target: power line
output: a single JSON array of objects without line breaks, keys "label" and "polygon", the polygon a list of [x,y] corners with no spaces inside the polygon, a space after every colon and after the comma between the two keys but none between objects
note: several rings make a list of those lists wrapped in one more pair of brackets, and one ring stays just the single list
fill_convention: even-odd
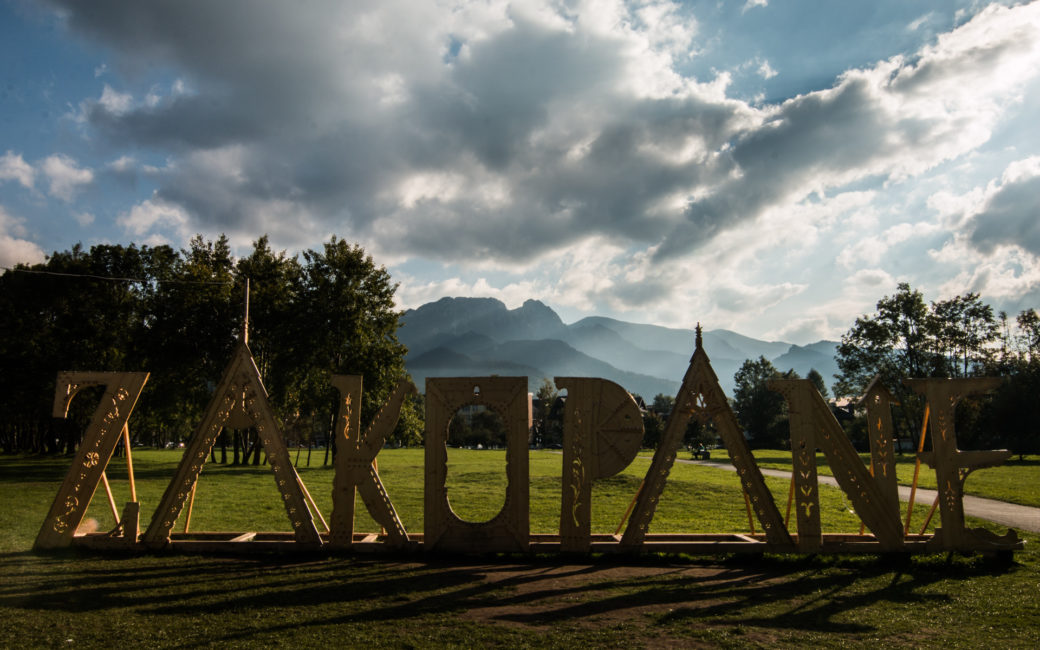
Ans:
[{"label": "power line", "polygon": [[124,277],[101,276],[95,275],[25,269],[13,268],[4,266],[0,266],[3,269],[8,272],[30,274],[92,279],[106,281],[136,283],[146,284],[153,281],[158,283],[173,284],[200,285],[213,285],[220,286],[234,284],[232,280],[224,281],[201,281],[166,279],[156,279],[152,280]]}]

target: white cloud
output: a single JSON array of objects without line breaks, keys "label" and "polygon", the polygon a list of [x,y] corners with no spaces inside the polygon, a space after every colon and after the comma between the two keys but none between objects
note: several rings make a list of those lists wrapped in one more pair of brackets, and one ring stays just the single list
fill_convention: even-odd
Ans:
[{"label": "white cloud", "polygon": [[20,263],[31,264],[41,263],[46,259],[43,251],[37,244],[25,239],[26,233],[23,220],[17,218],[7,212],[4,207],[0,205],[0,266],[10,268]]},{"label": "white cloud", "polygon": [[932,235],[939,231],[940,226],[927,222],[919,222],[915,223],[903,222],[888,228],[878,235],[866,235],[859,238],[856,242],[845,247],[837,256],[837,260],[844,268],[851,269],[864,265],[875,267],[879,265],[884,255],[897,245],[904,243],[913,239]]},{"label": "white cloud", "polygon": [[152,234],[157,228],[169,228],[175,231],[183,231],[188,222],[188,218],[184,210],[180,206],[170,204],[154,196],[134,206],[127,212],[120,215],[117,219],[117,224],[136,237]]},{"label": "white cloud", "polygon": [[712,194],[691,203],[685,222],[678,224],[660,251],[663,256],[679,255],[702,242],[706,225],[718,228],[761,214],[769,206],[877,176],[895,181],[921,175],[946,161],[968,154],[986,142],[1008,107],[1019,100],[1022,89],[1040,74],[1040,3],[1014,8],[990,7],[964,25],[944,35],[909,60],[898,56],[869,68],[846,71],[833,88],[801,95],[759,114],[762,118],[743,129],[728,157],[729,167],[725,182],[715,182]]},{"label": "white cloud", "polygon": [[137,161],[133,156],[127,155],[123,155],[107,164],[107,167],[113,171],[122,174],[131,173],[137,168]]},{"label": "white cloud", "polygon": [[3,156],[0,156],[0,181],[15,180],[28,189],[34,188],[35,171],[32,166],[25,162],[21,155],[8,150]]},{"label": "white cloud", "polygon": [[933,20],[935,16],[935,12],[929,12],[915,19],[907,25],[907,31],[917,31],[924,25]]},{"label": "white cloud", "polygon": [[75,160],[65,154],[54,154],[44,159],[39,166],[39,170],[49,179],[49,193],[53,196],[67,202],[71,201],[73,197],[80,187],[91,183],[94,179],[93,171],[87,168],[80,167]]},{"label": "white cloud", "polygon": [[132,95],[128,93],[121,93],[116,91],[105,83],[102,94],[98,102],[105,110],[114,115],[120,115],[126,113],[132,109],[134,104]]},{"label": "white cloud", "polygon": [[969,245],[965,240],[957,240],[947,244],[933,255],[936,260],[955,263],[963,269],[940,285],[938,292],[940,297],[949,297],[967,292],[978,292],[988,301],[996,301],[1007,306],[1008,311],[1013,312],[1036,306],[1040,293],[1040,259],[1017,246],[1005,245],[995,246],[987,253],[983,253]]}]

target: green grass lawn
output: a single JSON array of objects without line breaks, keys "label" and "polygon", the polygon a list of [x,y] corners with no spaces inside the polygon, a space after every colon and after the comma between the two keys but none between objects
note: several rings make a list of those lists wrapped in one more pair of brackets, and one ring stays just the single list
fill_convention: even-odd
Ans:
[{"label": "green grass lawn", "polygon": [[[1040,640],[1040,537],[1023,534],[1028,546],[1006,565],[982,557],[918,556],[898,565],[875,557],[649,558],[638,560],[551,557],[451,559],[371,556],[238,558],[168,554],[116,555],[72,551],[39,555],[28,551],[71,460],[0,456],[0,638],[11,647],[100,646],[334,646],[418,647],[695,646],[728,647],[861,646],[1036,647]],[[192,530],[289,530],[269,468],[205,466],[192,518]],[[735,474],[694,465],[676,464],[650,532],[745,532],[749,527]],[[453,508],[468,520],[488,519],[501,505],[505,487],[504,452],[450,450],[448,488]],[[423,451],[385,450],[379,456],[380,473],[408,531],[422,532]],[[562,456],[558,453],[530,452],[532,532],[555,532],[558,527]],[[594,486],[593,531],[614,532],[649,464],[644,457],[615,477]],[[134,451],[138,494],[145,526],[180,457],[178,452]],[[820,488],[825,532],[857,532],[860,525],[838,490]],[[298,471],[327,518],[331,507],[332,469],[304,466]],[[116,458],[108,469],[119,506],[128,498],[124,465]],[[88,514],[103,530],[112,526],[112,515],[100,489]],[[782,514],[788,481],[767,480]],[[374,530],[375,525],[360,514],[357,529]]]},{"label": "green grass lawn", "polygon": [[[965,493],[973,495],[1036,507],[1040,507],[1040,455],[1026,455],[1021,461],[1015,455],[1002,466],[977,470],[971,473],[965,482]],[[754,455],[760,467],[790,471],[791,465],[791,453],[786,450],[754,450]],[[896,471],[899,484],[912,485],[916,454],[907,453],[896,457]],[[935,471],[926,464],[922,463],[919,470],[918,487],[936,489]],[[817,452],[818,471],[822,474],[831,475],[827,460],[822,452]],[[870,454],[859,454],[865,465],[870,466]],[[720,458],[725,460],[725,450],[719,450]]]}]

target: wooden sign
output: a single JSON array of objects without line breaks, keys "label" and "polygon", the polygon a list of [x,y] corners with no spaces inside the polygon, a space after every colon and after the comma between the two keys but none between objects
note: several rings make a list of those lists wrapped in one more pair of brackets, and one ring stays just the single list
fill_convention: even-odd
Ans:
[{"label": "wooden sign", "polygon": [[[366,431],[360,430],[361,377],[336,375],[332,381],[340,396],[331,525],[326,522],[293,466],[244,335],[144,534],[139,537],[139,506],[134,495],[121,516],[110,496],[116,527],[108,533],[75,532],[99,483],[107,484],[105,469],[120,438],[127,442],[126,424],[147,378],[147,373],[62,373],[57,380],[56,415],[63,417],[75,393],[88,384],[107,387],[78,452],[36,539],[37,550],[76,545],[91,547],[250,551],[381,550],[468,553],[624,553],[661,552],[702,553],[741,552],[756,553],[1009,551],[1023,548],[1013,529],[1003,536],[965,527],[962,502],[964,478],[975,469],[1002,463],[1010,454],[1005,451],[964,452],[957,449],[952,410],[960,397],[994,387],[996,379],[913,379],[907,383],[927,399],[934,450],[918,457],[936,470],[942,526],[933,535],[912,534],[900,524],[888,390],[875,381],[861,402],[867,412],[871,459],[868,467],[859,457],[823,399],[808,380],[776,380],[770,385],[789,402],[793,474],[787,514],[794,506],[794,532],[781,514],[705,354],[698,326],[695,348],[661,441],[634,501],[624,534],[591,534],[591,492],[594,481],[622,472],[636,457],[644,433],[639,407],[621,386],[599,378],[557,377],[556,386],[568,392],[564,420],[559,533],[531,535],[529,519],[529,397],[525,377],[430,378],[426,383],[424,530],[407,532],[379,478],[377,456],[396,424],[404,399],[416,389],[404,378]],[[187,533],[173,530],[182,510],[187,524],[198,478],[220,431],[223,427],[256,428],[293,532]],[[714,423],[740,481],[752,533],[654,534],[649,530],[690,419]],[[453,416],[463,407],[492,410],[502,418],[506,432],[506,496],[501,510],[485,522],[464,521],[453,510],[446,487],[448,427]],[[822,531],[815,450],[822,450],[841,490],[863,522],[863,534],[835,534]],[[354,531],[355,495],[359,495],[381,532]]]}]

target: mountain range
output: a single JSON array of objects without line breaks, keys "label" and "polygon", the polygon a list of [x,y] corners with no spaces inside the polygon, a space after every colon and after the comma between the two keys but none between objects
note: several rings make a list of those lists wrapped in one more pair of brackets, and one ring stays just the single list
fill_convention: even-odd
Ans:
[{"label": "mountain range", "polygon": [[[548,306],[536,300],[528,300],[520,308],[510,309],[494,298],[445,298],[405,311],[398,333],[399,340],[407,346],[406,368],[421,391],[426,377],[473,376],[526,376],[533,393],[545,378],[560,376],[583,376],[607,378],[649,401],[658,393],[676,395],[695,346],[695,330],[632,323],[603,317],[588,317],[568,325]],[[750,338],[726,329],[703,331],[703,344],[726,395],[733,395],[734,375],[745,360],[765,356],[781,371],[792,369],[804,377],[814,367],[829,385],[838,369],[834,359],[837,342],[821,341],[805,346]]]}]

